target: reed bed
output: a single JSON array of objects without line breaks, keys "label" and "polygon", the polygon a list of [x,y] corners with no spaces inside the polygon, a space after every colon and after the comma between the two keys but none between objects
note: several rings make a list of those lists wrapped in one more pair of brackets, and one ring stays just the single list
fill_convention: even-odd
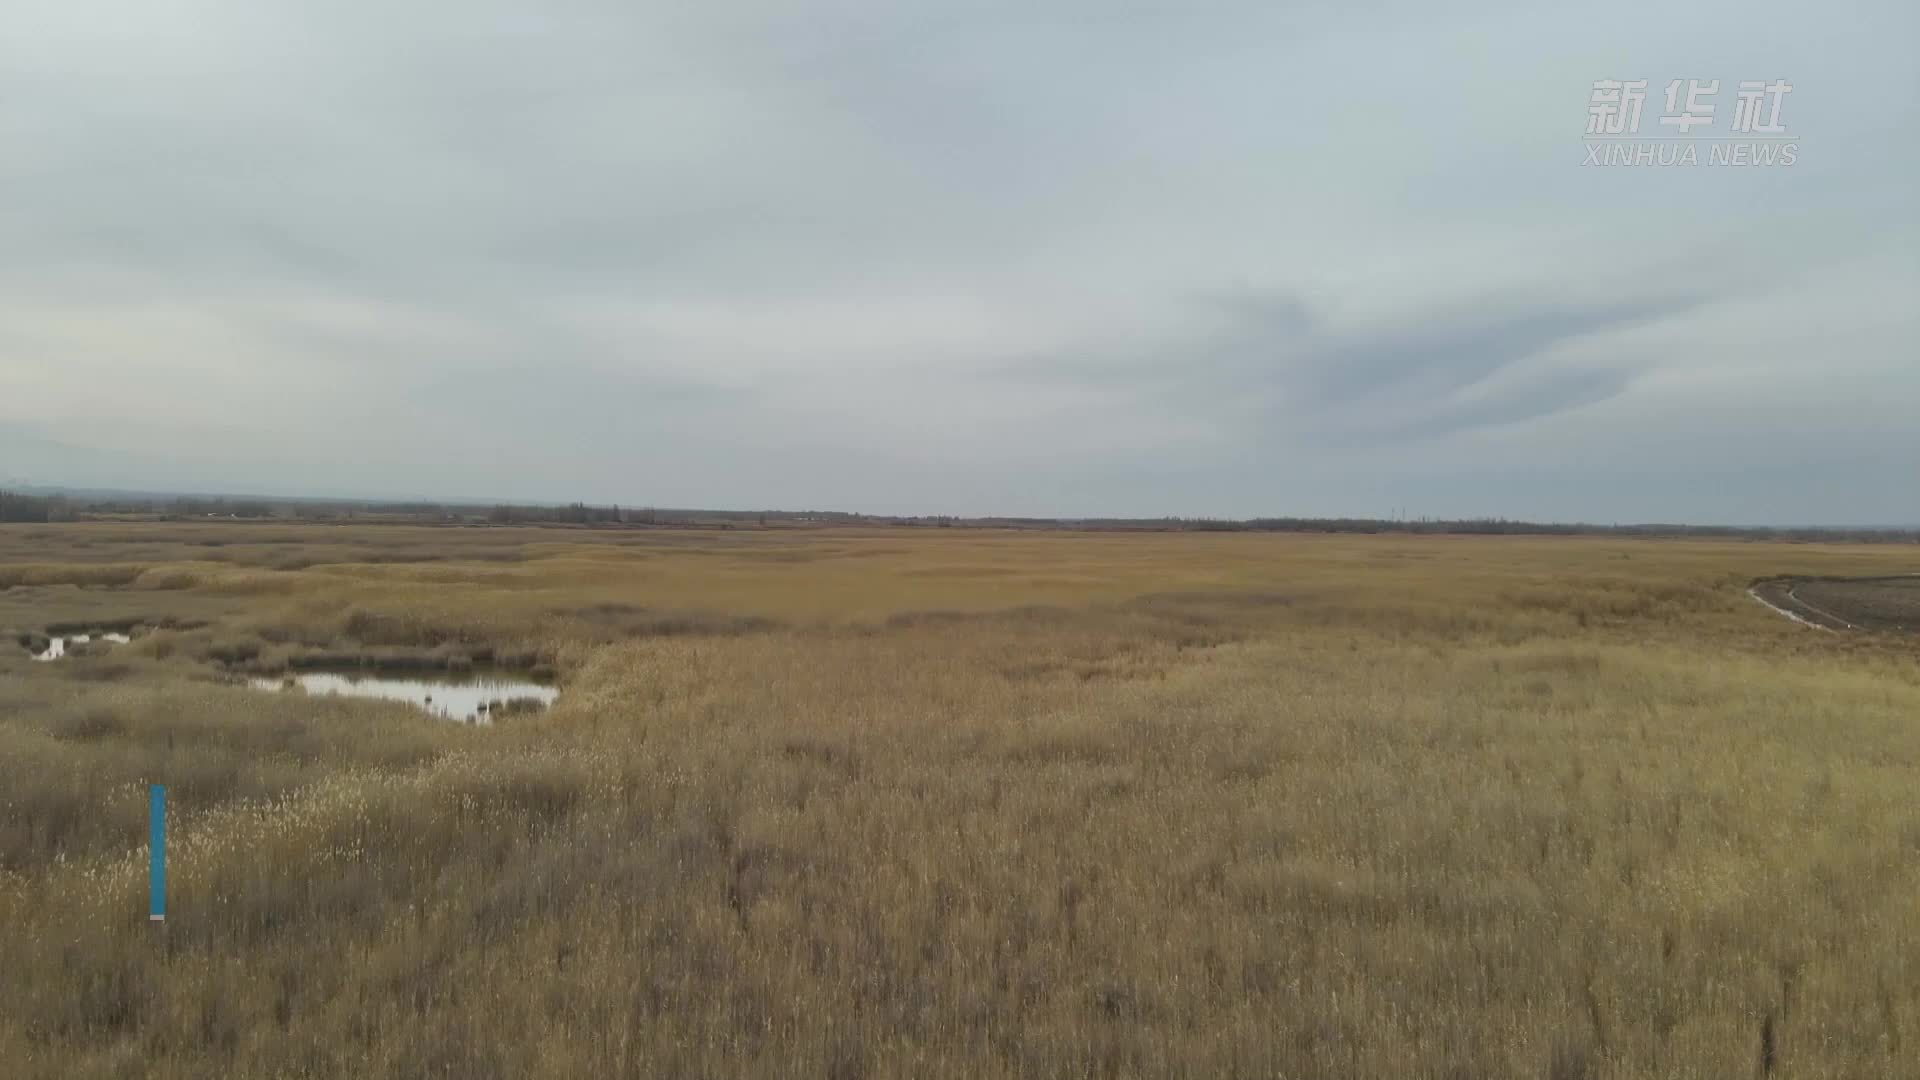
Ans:
[{"label": "reed bed", "polygon": [[[1906,1074],[1920,1047],[1920,666],[1907,636],[1812,633],[1750,601],[1745,585],[1764,575],[1885,575],[1920,570],[1913,548],[1607,539],[810,531],[684,533],[86,523],[0,529],[0,833],[0,1076],[663,1076],[1882,1077]],[[553,667],[565,688],[555,708],[479,729],[440,723],[393,703],[264,694],[233,683],[236,673],[330,651],[344,657],[516,656]],[[133,618],[132,644],[43,665],[6,643],[52,624]],[[175,792],[168,921],[145,919],[143,785]]]}]

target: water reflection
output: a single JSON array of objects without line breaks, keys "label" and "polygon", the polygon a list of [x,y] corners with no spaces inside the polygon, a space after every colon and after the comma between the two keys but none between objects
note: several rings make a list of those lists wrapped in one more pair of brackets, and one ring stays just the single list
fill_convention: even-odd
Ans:
[{"label": "water reflection", "polygon": [[404,701],[443,719],[474,723],[490,723],[495,713],[545,708],[558,698],[559,688],[523,679],[487,675],[467,677],[398,677],[353,673],[305,672],[282,677],[254,678],[250,685],[269,690],[302,690],[311,694],[334,694]]},{"label": "water reflection", "polygon": [[70,645],[86,645],[96,640],[114,644],[126,644],[131,640],[128,634],[113,632],[94,634],[79,634],[50,637],[48,646],[45,651],[34,653],[31,657],[37,661],[51,661],[67,656]]}]

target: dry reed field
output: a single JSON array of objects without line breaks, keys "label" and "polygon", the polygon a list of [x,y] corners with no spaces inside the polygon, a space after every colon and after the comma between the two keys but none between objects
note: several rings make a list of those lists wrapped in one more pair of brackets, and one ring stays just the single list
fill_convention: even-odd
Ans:
[{"label": "dry reed field", "polygon": [[[1887,577],[1920,571],[1914,547],[1601,539],[872,530],[615,530],[87,523],[0,528],[0,1076],[889,1077],[1920,1077],[1920,667],[1911,636],[1813,631],[1745,595],[1762,576]],[[552,670],[563,690],[553,709],[483,727],[444,723],[400,703],[261,692],[242,679],[317,663]],[[146,784],[168,784],[172,805],[167,922],[146,920]],[[35,663],[26,645],[61,627],[131,628],[132,642]]]}]

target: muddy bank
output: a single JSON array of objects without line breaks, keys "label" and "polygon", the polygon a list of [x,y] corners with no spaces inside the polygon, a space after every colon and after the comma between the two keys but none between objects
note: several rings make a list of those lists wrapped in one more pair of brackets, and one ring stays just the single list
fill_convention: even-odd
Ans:
[{"label": "muddy bank", "polygon": [[1863,578],[1807,577],[1781,577],[1756,580],[1749,588],[1749,595],[1779,614],[1806,625],[1837,632],[1869,631],[1895,633],[1920,633],[1920,575]]}]

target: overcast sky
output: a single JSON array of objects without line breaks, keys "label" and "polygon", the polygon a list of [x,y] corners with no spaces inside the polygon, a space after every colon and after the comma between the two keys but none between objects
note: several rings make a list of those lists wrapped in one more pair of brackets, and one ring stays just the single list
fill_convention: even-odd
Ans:
[{"label": "overcast sky", "polygon": [[[1089,0],[493,3],[238,0],[0,0],[0,482],[282,493],[586,500],[639,505],[1058,515],[1412,515],[1774,523],[1920,523],[1920,8],[1911,3],[1386,4]],[[1779,121],[1799,140],[1793,167],[1586,167],[1584,136],[1594,80],[1649,79],[1641,134],[1660,134],[1669,79],[1720,80],[1714,135],[1727,136],[1740,80],[1788,80]]]}]

